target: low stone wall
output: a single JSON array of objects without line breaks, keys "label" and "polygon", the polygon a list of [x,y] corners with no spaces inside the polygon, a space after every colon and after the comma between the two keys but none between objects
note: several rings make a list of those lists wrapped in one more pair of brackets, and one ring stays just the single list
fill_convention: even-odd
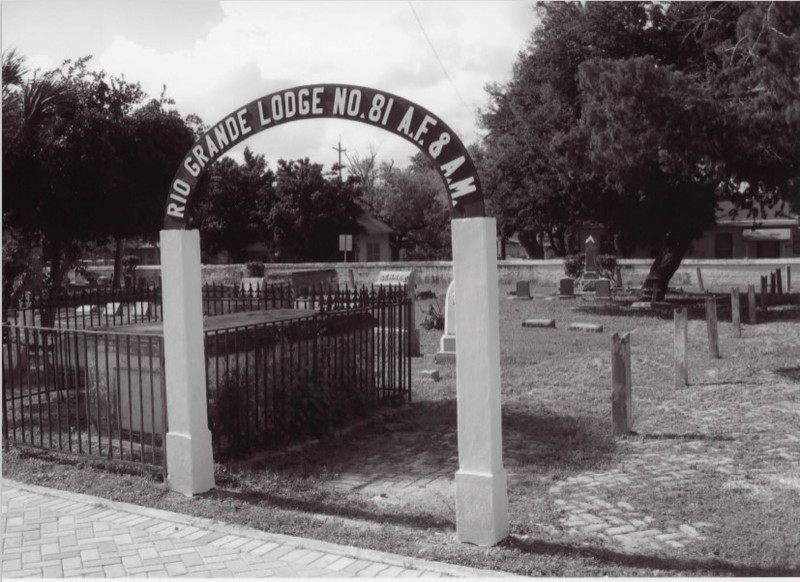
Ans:
[{"label": "low stone wall", "polygon": [[[742,259],[730,260],[686,259],[672,279],[671,286],[688,290],[698,290],[697,268],[701,269],[702,278],[706,289],[724,291],[735,285],[746,291],[747,285],[752,284],[759,288],[761,276],[768,275],[778,269],[782,269],[784,290],[786,286],[786,266],[791,268],[793,277],[792,286],[795,290],[800,289],[800,258],[785,258],[781,259]],[[349,285],[353,281],[358,286],[371,284],[376,280],[380,271],[391,270],[416,270],[418,289],[447,286],[452,277],[452,264],[449,260],[428,262],[329,263],[271,264],[266,265],[266,273],[292,270],[335,269],[339,285]],[[514,260],[498,261],[499,284],[512,285],[519,281],[530,281],[533,286],[557,288],[559,279],[565,276],[563,259],[546,260]],[[205,265],[202,270],[204,282],[227,283],[238,283],[246,274],[245,265]],[[621,259],[620,263],[623,285],[635,288],[641,286],[650,268],[651,259]],[[149,281],[158,281],[161,269],[157,266],[143,266],[136,269],[136,276]],[[90,267],[91,272],[109,274],[112,270],[107,267]]]}]

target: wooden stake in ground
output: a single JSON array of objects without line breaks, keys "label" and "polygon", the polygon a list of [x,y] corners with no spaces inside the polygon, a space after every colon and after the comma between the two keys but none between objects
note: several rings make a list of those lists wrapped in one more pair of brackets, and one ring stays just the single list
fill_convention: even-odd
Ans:
[{"label": "wooden stake in ground", "polygon": [[770,291],[769,291],[771,298],[772,296],[773,298],[776,293],[776,276],[775,272],[771,272],[769,276]]},{"label": "wooden stake in ground", "polygon": [[701,271],[699,267],[696,269],[698,285],[700,290],[700,292],[705,292],[702,276]]},{"label": "wooden stake in ground", "polygon": [[763,313],[766,313],[768,307],[767,284],[767,276],[761,276],[761,291],[760,295],[761,303],[761,308]]},{"label": "wooden stake in ground", "polygon": [[731,289],[731,315],[734,337],[741,338],[741,327],[740,304],[740,295],[738,287],[736,287]]},{"label": "wooden stake in ground", "polygon": [[705,306],[706,308],[706,317],[708,336],[709,348],[709,352],[712,357],[716,358],[720,358],[718,339],[716,300],[712,295],[706,298]]},{"label": "wooden stake in ground", "polygon": [[755,286],[751,284],[748,287],[748,316],[750,324],[757,324],[756,303],[756,299]]},{"label": "wooden stake in ground", "polygon": [[786,283],[787,293],[791,293],[791,271],[790,266],[787,266],[786,271],[787,269],[786,278]]},{"label": "wooden stake in ground", "polygon": [[780,268],[778,268],[775,272],[777,292],[778,296],[783,294],[782,278],[782,272]]},{"label": "wooden stake in ground", "polygon": [[674,321],[675,325],[674,340],[675,380],[675,387],[680,388],[688,385],[688,369],[687,354],[688,332],[688,313],[686,308],[679,308],[674,310]]},{"label": "wooden stake in ground", "polygon": [[630,334],[626,333],[621,338],[617,332],[612,335],[612,417],[614,434],[618,435],[629,434],[632,429],[632,411]]}]

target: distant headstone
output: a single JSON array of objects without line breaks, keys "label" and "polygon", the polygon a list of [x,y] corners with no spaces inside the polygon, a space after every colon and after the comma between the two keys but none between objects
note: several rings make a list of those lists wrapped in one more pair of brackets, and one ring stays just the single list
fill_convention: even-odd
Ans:
[{"label": "distant headstone", "polygon": [[416,292],[416,274],[414,270],[399,270],[397,271],[380,271],[376,280],[372,285],[376,287],[402,287],[409,295],[413,300]]},{"label": "distant headstone", "polygon": [[411,301],[411,308],[409,311],[409,321],[407,327],[410,331],[411,335],[411,357],[421,357],[419,330],[414,327],[414,315],[416,312],[416,274],[414,270],[399,270],[397,271],[380,271],[373,287],[395,288],[400,287],[405,291]]},{"label": "distant headstone", "polygon": [[438,369],[434,369],[432,370],[420,370],[419,376],[424,378],[429,379],[436,381],[440,380],[440,375]]},{"label": "distant headstone", "polygon": [[515,299],[522,300],[531,300],[530,289],[530,281],[518,281],[516,284],[516,292]]},{"label": "distant headstone", "polygon": [[334,269],[303,269],[305,270],[279,271],[268,271],[266,274],[267,283],[283,283],[291,285],[292,291],[295,298],[314,288],[318,293],[326,289],[336,287],[338,279],[337,271]]},{"label": "distant headstone", "polygon": [[589,236],[585,242],[585,254],[584,275],[598,272],[597,253],[597,247],[596,242],[592,236]]},{"label": "distant headstone", "polygon": [[559,296],[574,297],[574,280],[569,277],[565,277],[560,279],[559,284]]},{"label": "distant headstone", "polygon": [[454,280],[448,286],[445,302],[445,325],[444,332],[440,339],[440,350],[435,356],[436,363],[447,362],[455,362],[456,356],[456,330],[455,307],[455,293]]},{"label": "distant headstone", "polygon": [[611,291],[610,280],[602,278],[595,281],[595,289],[596,297],[600,299],[611,299]]}]

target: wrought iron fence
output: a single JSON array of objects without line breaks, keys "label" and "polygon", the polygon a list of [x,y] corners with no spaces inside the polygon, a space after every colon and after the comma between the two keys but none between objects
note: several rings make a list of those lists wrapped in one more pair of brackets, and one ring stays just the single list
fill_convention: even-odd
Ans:
[{"label": "wrought iron fence", "polygon": [[[7,321],[25,326],[38,326],[74,329],[83,329],[97,327],[110,327],[143,322],[163,321],[162,289],[156,285],[142,285],[137,287],[113,288],[90,287],[83,289],[64,289],[51,299],[38,296],[31,297],[21,302],[18,308],[6,310],[5,317]],[[289,285],[280,283],[254,288],[250,286],[214,284],[206,284],[202,286],[203,315],[211,316],[246,311],[272,309],[292,306],[292,291]]]},{"label": "wrought iron fence", "polygon": [[163,370],[163,340],[160,336],[123,334],[85,330],[51,329],[3,324],[3,369],[2,373],[3,439],[6,449],[11,444],[28,446],[157,469],[163,472],[165,461],[166,407]]},{"label": "wrought iron fence", "polygon": [[411,303],[403,291],[363,289],[359,292],[337,290],[321,295],[311,292],[308,300],[322,310],[318,315],[206,332],[205,343],[209,422],[216,459],[229,458],[281,443],[321,435],[385,403],[395,404],[411,399],[410,327]]}]

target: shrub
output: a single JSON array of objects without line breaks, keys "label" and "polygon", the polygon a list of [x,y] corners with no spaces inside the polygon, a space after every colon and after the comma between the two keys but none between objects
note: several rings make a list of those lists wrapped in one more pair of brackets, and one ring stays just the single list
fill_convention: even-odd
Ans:
[{"label": "shrub", "polygon": [[570,277],[576,279],[582,276],[584,270],[585,256],[584,254],[575,254],[573,255],[567,255],[564,260],[565,270],[565,274]]},{"label": "shrub", "polygon": [[132,275],[136,269],[139,264],[139,258],[135,255],[126,255],[122,260],[122,265],[125,273]]}]

